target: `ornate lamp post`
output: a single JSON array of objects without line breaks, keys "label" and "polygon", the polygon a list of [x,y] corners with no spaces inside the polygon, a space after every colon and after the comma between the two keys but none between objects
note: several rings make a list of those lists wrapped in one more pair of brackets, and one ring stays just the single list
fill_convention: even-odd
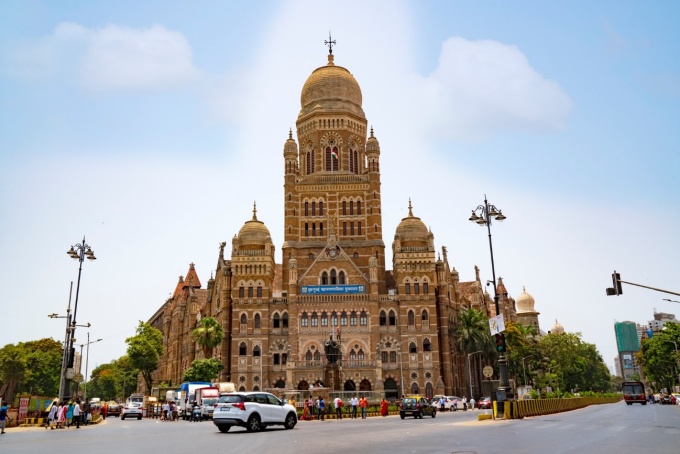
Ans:
[{"label": "ornate lamp post", "polygon": [[[74,354],[75,350],[74,345],[76,340],[75,337],[75,329],[77,325],[77,312],[79,293],[79,288],[82,271],[82,264],[85,258],[91,261],[96,260],[94,254],[89,245],[85,243],[85,238],[84,236],[82,243],[78,243],[70,248],[70,250],[66,253],[72,258],[79,261],[79,268],[75,301],[73,315],[70,328],[71,334],[68,347],[68,354],[69,354],[67,366],[66,376],[72,378],[73,374],[73,370]],[[64,389],[64,393],[69,393],[69,395],[64,395],[64,398],[71,398],[68,384],[69,378],[67,378],[67,384]]]},{"label": "ornate lamp post", "polygon": [[[506,218],[502,213],[500,209],[489,203],[485,195],[484,203],[473,210],[469,220],[481,226],[487,226],[491,259],[494,295],[495,311],[497,316],[501,313],[499,307],[499,295],[497,291],[497,284],[495,272],[491,232],[490,228],[492,223],[492,218],[501,223]],[[510,389],[507,365],[507,360],[503,352],[498,360],[499,368],[500,382],[499,391],[507,392]]]}]

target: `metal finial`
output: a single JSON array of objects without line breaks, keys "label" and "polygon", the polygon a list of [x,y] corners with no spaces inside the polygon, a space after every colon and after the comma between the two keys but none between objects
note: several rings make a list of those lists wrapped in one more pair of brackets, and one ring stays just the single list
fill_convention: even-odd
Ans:
[{"label": "metal finial", "polygon": [[409,197],[409,203],[408,207],[409,211],[409,217],[413,217],[412,211],[412,207],[411,200]]},{"label": "metal finial", "polygon": [[253,210],[253,220],[256,221],[257,221],[256,212],[257,212],[256,207],[256,201],[254,201]]},{"label": "metal finial", "polygon": [[324,41],[324,44],[328,46],[329,48],[329,55],[332,55],[332,46],[335,45],[336,45],[336,41],[331,39],[331,33],[329,30],[329,39]]}]

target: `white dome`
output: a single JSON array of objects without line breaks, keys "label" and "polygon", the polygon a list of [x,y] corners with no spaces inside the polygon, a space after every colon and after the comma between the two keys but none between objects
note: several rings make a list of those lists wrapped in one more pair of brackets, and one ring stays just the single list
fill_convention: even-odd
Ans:
[{"label": "white dome", "polygon": [[531,313],[535,312],[534,306],[535,302],[534,298],[526,292],[523,286],[523,292],[516,298],[516,302],[517,314],[526,313]]}]

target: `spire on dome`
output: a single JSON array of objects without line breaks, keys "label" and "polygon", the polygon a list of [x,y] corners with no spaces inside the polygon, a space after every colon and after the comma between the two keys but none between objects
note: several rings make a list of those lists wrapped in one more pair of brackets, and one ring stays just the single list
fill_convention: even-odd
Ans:
[{"label": "spire on dome", "polygon": [[289,133],[289,140],[292,140],[293,139],[292,134],[292,128],[290,128]]},{"label": "spire on dome", "polygon": [[256,212],[257,212],[256,205],[256,201],[254,201],[253,210],[253,221],[257,221]]},{"label": "spire on dome", "polygon": [[413,217],[412,208],[411,200],[409,197],[409,202],[408,206],[409,212],[409,217]]},{"label": "spire on dome", "polygon": [[372,126],[371,125],[370,132],[370,138],[375,138],[374,135],[374,131]]}]

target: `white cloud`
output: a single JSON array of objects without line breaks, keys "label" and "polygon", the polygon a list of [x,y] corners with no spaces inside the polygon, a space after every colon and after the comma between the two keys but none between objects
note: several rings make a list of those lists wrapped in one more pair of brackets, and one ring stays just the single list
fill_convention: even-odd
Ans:
[{"label": "white cloud", "polygon": [[516,130],[552,130],[562,128],[570,112],[572,104],[569,98],[556,82],[548,80],[531,67],[526,57],[517,47],[490,40],[471,41],[458,37],[451,37],[443,44],[437,68],[429,76],[422,79],[418,94],[422,100],[420,104],[422,118],[427,118],[427,128],[429,133],[449,138],[479,138],[499,131]]},{"label": "white cloud", "polygon": [[57,25],[52,34],[37,42],[22,46],[17,49],[12,60],[12,74],[21,77],[46,77],[65,72],[67,78],[75,79],[89,90],[130,90],[165,89],[195,80],[199,73],[192,63],[192,49],[183,34],[156,25],[143,29],[136,29],[114,25],[107,25],[102,28],[87,28],[78,24],[65,22]]}]

